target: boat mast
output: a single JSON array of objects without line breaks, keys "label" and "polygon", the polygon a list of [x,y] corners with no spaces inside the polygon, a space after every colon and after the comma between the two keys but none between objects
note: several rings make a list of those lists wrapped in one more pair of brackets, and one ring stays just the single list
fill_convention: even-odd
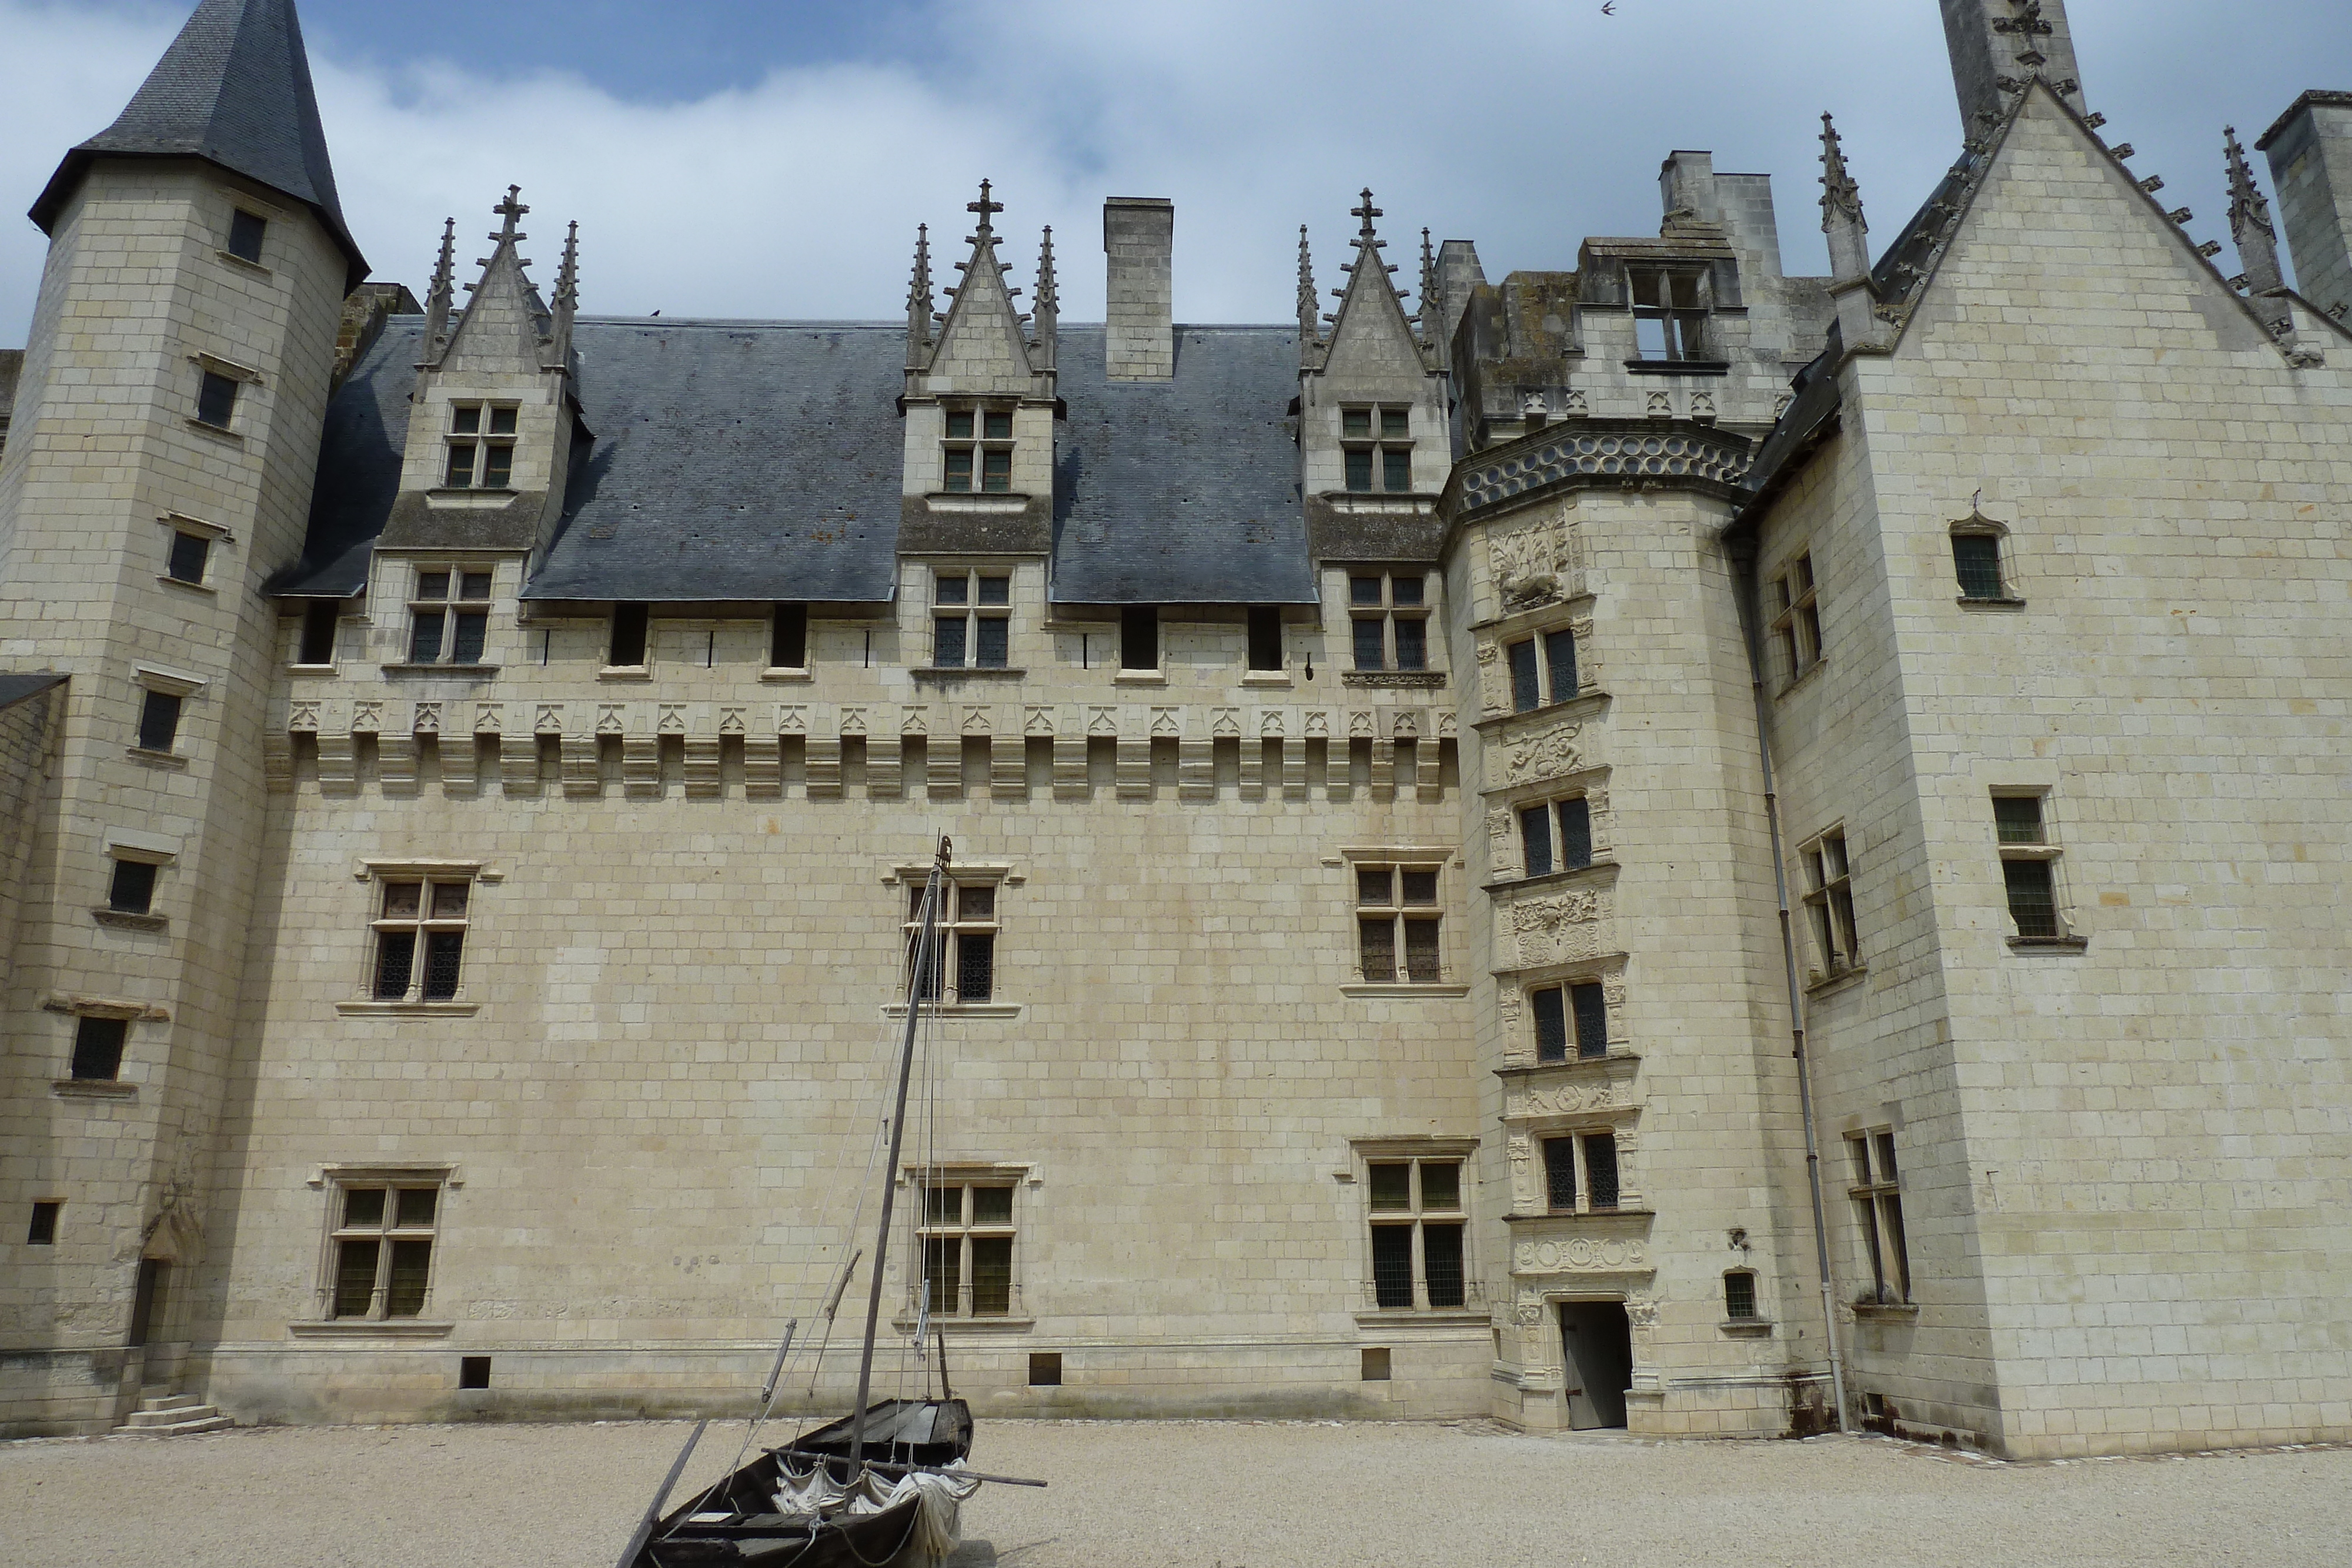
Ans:
[{"label": "boat mast", "polygon": [[870,1272],[869,1297],[849,1446],[853,1461],[862,1466],[864,1438],[879,1313],[911,1071],[912,1056],[927,981],[934,967],[939,906],[943,886],[943,872],[951,856],[951,841],[942,836],[927,882],[922,917],[908,988],[906,1028],[902,1048],[877,1245],[877,1265]]}]

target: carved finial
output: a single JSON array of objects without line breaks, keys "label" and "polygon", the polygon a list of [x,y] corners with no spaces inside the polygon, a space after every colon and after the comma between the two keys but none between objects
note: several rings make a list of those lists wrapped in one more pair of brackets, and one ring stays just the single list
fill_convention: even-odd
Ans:
[{"label": "carved finial", "polygon": [[919,368],[925,361],[924,351],[929,344],[933,310],[933,287],[928,245],[928,225],[919,225],[908,302],[908,362],[909,369]]},{"label": "carved finial", "polygon": [[1430,229],[1422,229],[1422,245],[1419,322],[1424,345],[1433,349],[1442,348],[1441,337],[1443,323],[1439,298],[1438,274]]},{"label": "carved finial", "polygon": [[1058,288],[1054,259],[1051,226],[1043,228],[1032,317],[1035,330],[1034,367],[1043,371],[1054,368],[1058,328]]},{"label": "carved finial", "polygon": [[979,216],[978,227],[983,235],[992,232],[992,214],[1004,210],[1003,204],[991,201],[991,183],[984,177],[980,185],[980,198],[976,203],[967,204],[967,211],[975,212]]},{"label": "carved finial", "polygon": [[489,237],[500,243],[514,243],[528,239],[527,235],[517,231],[519,218],[532,210],[519,202],[520,185],[510,185],[505,199],[491,210],[503,218],[501,232]]},{"label": "carved finial", "polygon": [[1841,138],[1829,113],[1822,114],[1822,230],[1829,238],[1832,279],[1844,280],[1865,277],[1870,271],[1867,227],[1859,190],[1845,163]]},{"label": "carved finial", "polygon": [[2231,202],[2229,214],[2231,232],[2250,292],[2259,294],[2274,291],[2284,286],[2268,202],[2259,186],[2232,126],[2225,129],[2225,146]]},{"label": "carved finial", "polygon": [[1043,228],[1034,304],[1036,311],[1041,312],[1057,309],[1058,300],[1050,225]]},{"label": "carved finial", "polygon": [[1373,220],[1384,214],[1383,210],[1372,205],[1372,193],[1368,186],[1361,190],[1361,204],[1359,207],[1350,209],[1350,215],[1358,216],[1361,221],[1359,243],[1371,239],[1375,233]]},{"label": "carved finial", "polygon": [[567,369],[578,298],[578,225],[575,220],[568,225],[566,242],[555,285],[546,364],[550,369]]},{"label": "carved finial", "polygon": [[1317,290],[1310,253],[1307,227],[1302,224],[1299,234],[1297,307],[1302,350],[1315,342],[1318,335],[1319,314]]},{"label": "carved finial", "polygon": [[455,294],[454,255],[454,216],[445,220],[445,229],[425,303],[425,325],[424,341],[425,361],[427,364],[436,362],[448,337],[448,319]]}]

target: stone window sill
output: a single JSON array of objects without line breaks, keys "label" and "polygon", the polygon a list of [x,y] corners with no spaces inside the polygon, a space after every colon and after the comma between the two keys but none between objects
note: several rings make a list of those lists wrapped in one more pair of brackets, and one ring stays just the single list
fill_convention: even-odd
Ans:
[{"label": "stone window sill", "polygon": [[172,587],[216,596],[218,591],[208,583],[190,580],[174,577],[167,573],[161,573],[156,579],[159,582]]},{"label": "stone window sill", "polygon": [[1606,1053],[1596,1056],[1572,1056],[1555,1061],[1528,1061],[1524,1059],[1496,1070],[1497,1076],[1516,1076],[1575,1068],[1606,1068],[1613,1064],[1637,1063],[1642,1060],[1641,1053],[1629,1049],[1620,1049],[1613,1045]]},{"label": "stone window sill", "polygon": [[480,1003],[461,1000],[425,1001],[352,999],[336,1003],[337,1012],[346,1016],[370,1016],[471,1017],[479,1010]]},{"label": "stone window sill", "polygon": [[1990,598],[1962,595],[1956,596],[1956,602],[1960,608],[2002,610],[2024,609],[2028,601],[2021,597],[2007,596]]},{"label": "stone window sill", "polygon": [[1910,1322],[1918,1319],[1920,1309],[1916,1303],[1855,1302],[1852,1308],[1857,1319],[1865,1321]]},{"label": "stone window sill", "polygon": [[1603,880],[1594,873],[1614,873],[1620,870],[1620,863],[1612,857],[1598,857],[1582,866],[1565,868],[1532,876],[1507,879],[1481,885],[1482,890],[1491,895],[1517,891],[1538,891],[1560,885],[1570,885],[1582,880]]},{"label": "stone window sill", "polygon": [[362,1338],[388,1336],[408,1338],[446,1337],[454,1332],[455,1322],[415,1320],[376,1320],[349,1319],[288,1322],[288,1332],[296,1337],[339,1338]]},{"label": "stone window sill", "polygon": [[1115,674],[1113,680],[1115,685],[1151,686],[1165,686],[1168,683],[1168,678],[1164,671],[1159,670],[1122,669]]},{"label": "stone window sill", "polygon": [[1783,685],[1776,694],[1778,697],[1785,698],[1814,678],[1826,665],[1826,654],[1817,658],[1803,671]]},{"label": "stone window sill", "polygon": [[760,678],[763,683],[789,684],[808,683],[813,682],[813,674],[807,667],[793,667],[772,666],[762,670]]},{"label": "stone window sill", "polygon": [[1243,675],[1241,684],[1246,686],[1290,688],[1295,684],[1287,670],[1280,671],[1249,671]]},{"label": "stone window sill", "polygon": [[238,446],[245,444],[245,438],[240,434],[226,427],[210,424],[193,416],[188,416],[185,421],[187,427],[202,434]]},{"label": "stone window sill", "polygon": [[628,682],[644,683],[652,680],[650,666],[640,664],[628,666],[617,666],[610,665],[600,668],[597,678],[600,682],[620,683]]},{"label": "stone window sill", "polygon": [[1341,674],[1342,686],[1380,689],[1442,689],[1447,683],[1447,674],[1442,671],[1346,671]]},{"label": "stone window sill", "polygon": [[1762,1338],[1771,1337],[1774,1332],[1774,1325],[1770,1321],[1755,1318],[1744,1319],[1727,1319],[1720,1322],[1719,1329],[1725,1333]]},{"label": "stone window sill", "polygon": [[[1009,1316],[976,1317],[949,1316],[932,1316],[927,1321],[933,1330],[944,1329],[953,1333],[1021,1333],[1032,1331],[1036,1323],[1033,1316]],[[913,1333],[918,1321],[910,1316],[898,1315],[891,1320],[893,1327],[902,1333]]]},{"label": "stone window sill", "polygon": [[1343,985],[1339,988],[1342,996],[1353,998],[1457,998],[1466,996],[1470,988],[1466,984],[1433,983],[1361,982]]},{"label": "stone window sill", "polygon": [[137,1098],[138,1084],[114,1080],[90,1080],[68,1079],[52,1082],[52,1095],[62,1098],[118,1099],[125,1100]]},{"label": "stone window sill", "polygon": [[1490,715],[1476,721],[1473,727],[1485,734],[1517,722],[1577,715],[1580,717],[1595,716],[1610,699],[1609,693],[1597,687],[1580,687],[1577,695],[1568,699],[1524,710]]},{"label": "stone window sill", "polygon": [[1358,1324],[1365,1328],[1430,1326],[1475,1325],[1484,1328],[1491,1324],[1492,1314],[1486,1307],[1466,1307],[1460,1308],[1359,1309],[1353,1315]]},{"label": "stone window sill", "polygon": [[2087,936],[2069,935],[2057,936],[2014,936],[2008,938],[2008,944],[2013,951],[2077,953],[2086,950],[2088,944]]},{"label": "stone window sill", "polygon": [[[339,674],[339,666],[332,664],[289,664],[284,667],[288,674],[297,676],[312,677],[331,677]],[[406,670],[411,665],[383,666],[394,670]]]},{"label": "stone window sill", "polygon": [[1628,1218],[1646,1222],[1655,1218],[1655,1211],[1637,1203],[1610,1208],[1548,1209],[1534,1212],[1506,1214],[1506,1224],[1518,1224],[1543,1221],[1590,1221]]},{"label": "stone window sill", "polygon": [[218,258],[231,264],[236,267],[262,278],[271,278],[275,275],[268,267],[225,249],[218,249],[215,253]]},{"label": "stone window sill", "polygon": [[1866,963],[1856,962],[1823,977],[1811,971],[1804,990],[1808,997],[1825,996],[1843,989],[1867,977],[1868,969]]},{"label": "stone window sill", "polygon": [[993,666],[916,666],[908,672],[916,680],[950,680],[965,678],[1006,679],[1017,680],[1026,676],[1026,667]]},{"label": "stone window sill", "polygon": [[168,917],[151,913],[122,911],[101,907],[91,909],[91,915],[98,924],[120,929],[147,932],[163,932],[168,928]]},{"label": "stone window sill", "polygon": [[184,770],[188,765],[187,757],[175,752],[159,751],[134,746],[126,748],[127,755],[133,758],[157,767]]},{"label": "stone window sill", "polygon": [[[984,1003],[948,1003],[926,1004],[932,1016],[948,1019],[962,1018],[1014,1019],[1024,1015],[1024,1004],[990,1002]],[[885,1004],[882,1010],[885,1018],[904,1019],[908,1010],[905,1003]]]},{"label": "stone window sill", "polygon": [[1624,361],[1624,367],[1630,373],[1664,376],[1685,375],[1717,377],[1727,376],[1729,366],[1727,361],[1632,359]]},{"label": "stone window sill", "polygon": [[[386,674],[429,675],[444,675],[472,679],[494,676],[499,673],[500,666],[488,664],[425,664],[396,662],[381,664],[381,672]],[[308,668],[316,669],[328,667],[312,666]]]}]

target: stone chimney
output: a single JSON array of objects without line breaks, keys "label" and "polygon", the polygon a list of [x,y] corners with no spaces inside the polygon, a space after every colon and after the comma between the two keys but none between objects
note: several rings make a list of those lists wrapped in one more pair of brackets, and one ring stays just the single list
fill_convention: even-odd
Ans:
[{"label": "stone chimney", "polygon": [[1165,198],[1112,197],[1105,200],[1104,240],[1108,261],[1106,353],[1108,379],[1116,382],[1172,380],[1174,356],[1171,295],[1172,202]]},{"label": "stone chimney", "polygon": [[2317,308],[2341,320],[2352,308],[2352,92],[2315,90],[2305,93],[2257,141],[2257,149],[2267,155],[2285,239],[2295,271],[2297,292]]},{"label": "stone chimney", "polygon": [[2002,117],[2021,84],[2038,76],[2079,113],[2083,109],[2078,70],[2063,0],[1940,0],[1958,95],[1964,139],[1979,139],[1990,122],[1981,117]]}]

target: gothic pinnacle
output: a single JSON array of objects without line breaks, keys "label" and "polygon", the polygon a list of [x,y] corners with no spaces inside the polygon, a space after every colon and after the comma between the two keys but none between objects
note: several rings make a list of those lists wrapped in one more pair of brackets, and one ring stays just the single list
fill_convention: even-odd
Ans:
[{"label": "gothic pinnacle", "polygon": [[1307,227],[1302,224],[1299,232],[1298,274],[1297,308],[1303,347],[1316,340],[1319,319],[1318,304],[1310,252]]},{"label": "gothic pinnacle", "polygon": [[1034,309],[1039,312],[1056,311],[1058,304],[1057,284],[1054,263],[1051,225],[1045,225],[1043,231],[1034,303]]},{"label": "gothic pinnacle", "polygon": [[1429,228],[1422,229],[1422,246],[1420,298],[1420,324],[1424,343],[1432,348],[1440,347],[1439,336],[1443,324],[1438,306],[1438,284],[1437,268]]},{"label": "gothic pinnacle", "polygon": [[2268,203],[2258,184],[2233,127],[2225,128],[2225,144],[2230,195],[2229,220],[2247,292],[2257,297],[2281,290],[2284,282]]},{"label": "gothic pinnacle", "polygon": [[1843,153],[1842,139],[1834,126],[1832,116],[1825,111],[1822,117],[1823,127],[1822,137],[1824,172],[1820,181],[1825,190],[1822,202],[1825,232],[1835,215],[1841,214],[1866,231],[1858,185],[1851,176]]}]

